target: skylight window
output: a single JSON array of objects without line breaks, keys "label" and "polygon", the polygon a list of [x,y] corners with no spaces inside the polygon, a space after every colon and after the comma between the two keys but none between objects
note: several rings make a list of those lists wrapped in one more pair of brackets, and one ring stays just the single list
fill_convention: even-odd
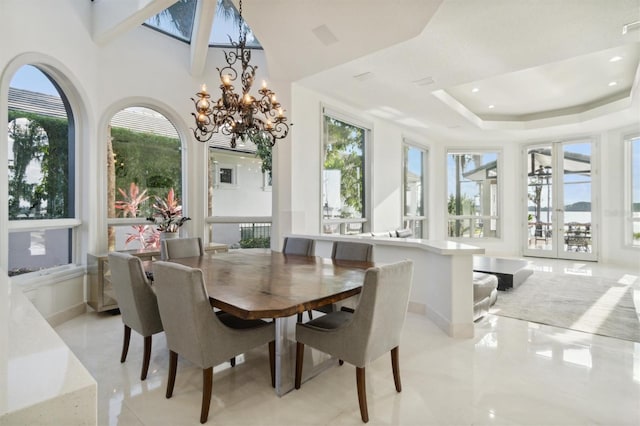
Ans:
[{"label": "skylight window", "polygon": [[[195,20],[200,18],[196,14],[197,0],[180,0],[173,5],[145,21],[144,25],[190,44]],[[231,0],[217,0],[217,6],[216,13],[209,37],[209,47],[231,47],[230,36],[233,43],[239,43],[239,29],[238,25],[240,18],[239,13]],[[262,49],[259,42],[245,22],[242,24],[247,28],[246,39],[246,48]]]},{"label": "skylight window", "polygon": [[196,0],[180,0],[165,10],[145,21],[145,25],[186,42],[190,43],[195,18]]},{"label": "skylight window", "polygon": [[[218,0],[217,5],[217,10],[209,39],[209,46],[214,47],[226,47],[231,45],[229,38],[236,44],[239,40],[239,29],[238,22],[240,18],[238,11],[230,0]],[[251,48],[255,48],[262,49],[261,45],[248,26],[246,22],[242,22],[247,30],[246,37],[246,47]]]}]

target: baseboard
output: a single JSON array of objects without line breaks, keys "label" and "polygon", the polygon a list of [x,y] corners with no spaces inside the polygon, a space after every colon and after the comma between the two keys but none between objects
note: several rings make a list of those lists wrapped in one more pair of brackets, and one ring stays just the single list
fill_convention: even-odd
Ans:
[{"label": "baseboard", "polygon": [[421,303],[415,302],[411,302],[411,300],[408,304],[408,312],[425,316],[427,311],[426,309],[426,305]]},{"label": "baseboard", "polygon": [[85,313],[87,310],[87,306],[85,303],[81,303],[52,315],[46,319],[51,327],[55,327],[65,322]]}]

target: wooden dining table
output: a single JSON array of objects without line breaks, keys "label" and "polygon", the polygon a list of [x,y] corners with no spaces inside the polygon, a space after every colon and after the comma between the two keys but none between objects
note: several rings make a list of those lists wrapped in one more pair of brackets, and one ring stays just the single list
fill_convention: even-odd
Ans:
[{"label": "wooden dining table", "polygon": [[[375,265],[371,262],[333,260],[325,258],[283,254],[265,249],[246,249],[217,254],[207,254],[203,256],[175,259],[169,261],[202,270],[208,295],[213,306],[243,319],[271,319],[275,320],[276,362],[276,393],[281,396],[293,389],[295,340],[293,335],[296,315],[300,313],[348,298],[360,293],[366,269]],[[327,361],[319,354],[315,358],[316,363],[311,367],[313,376],[326,367]]]}]

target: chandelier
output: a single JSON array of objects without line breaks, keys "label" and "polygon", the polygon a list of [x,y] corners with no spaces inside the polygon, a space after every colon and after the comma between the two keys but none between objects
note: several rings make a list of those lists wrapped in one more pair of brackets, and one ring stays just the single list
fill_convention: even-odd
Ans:
[{"label": "chandelier", "polygon": [[[246,48],[246,29],[242,16],[242,0],[239,1],[239,42],[235,43],[230,39],[234,51],[224,52],[227,66],[220,68],[216,68],[219,74],[221,83],[220,87],[221,97],[214,103],[203,84],[195,99],[191,98],[195,105],[196,113],[192,113],[195,119],[196,127],[193,131],[195,138],[201,142],[208,142],[216,132],[231,137],[230,144],[232,148],[236,148],[236,141],[244,142],[248,140],[255,141],[268,141],[272,148],[277,140],[286,137],[289,131],[289,126],[280,104],[276,99],[275,93],[268,88],[265,81],[257,92],[261,95],[257,98],[251,95],[250,91],[253,84],[257,67],[250,64],[251,50]],[[242,85],[242,94],[236,93],[233,84],[239,78]],[[239,60],[242,68],[240,73],[235,69],[235,65]]]}]

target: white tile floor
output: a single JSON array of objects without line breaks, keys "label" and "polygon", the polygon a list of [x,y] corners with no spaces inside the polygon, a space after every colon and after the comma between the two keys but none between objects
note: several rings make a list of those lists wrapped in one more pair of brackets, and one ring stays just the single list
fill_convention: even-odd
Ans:
[{"label": "white tile floor", "polygon": [[[368,367],[367,378],[370,424],[397,425],[466,425],[489,424],[518,425],[640,425],[640,344],[490,315],[477,322],[474,339],[451,339],[422,315],[408,314],[399,354],[403,388],[402,393],[395,393],[389,358],[384,356]],[[122,324],[119,316],[88,313],[56,327],[57,331],[98,381],[98,420],[100,425],[198,425],[201,396],[201,372],[184,361],[180,361],[173,399],[165,399],[168,356],[163,335],[155,336],[149,376],[143,383],[139,380],[142,352],[142,338],[133,332],[127,363],[119,363],[122,340]],[[308,425],[361,424],[355,385],[355,368],[348,365],[332,368],[303,384],[302,388],[279,399],[270,387],[266,346],[245,355],[233,370],[227,365],[218,366],[214,375],[213,394],[208,424],[231,425]],[[640,279],[640,270],[629,270],[589,263],[535,260],[533,269],[573,274],[589,274],[618,279],[625,275]]]}]

